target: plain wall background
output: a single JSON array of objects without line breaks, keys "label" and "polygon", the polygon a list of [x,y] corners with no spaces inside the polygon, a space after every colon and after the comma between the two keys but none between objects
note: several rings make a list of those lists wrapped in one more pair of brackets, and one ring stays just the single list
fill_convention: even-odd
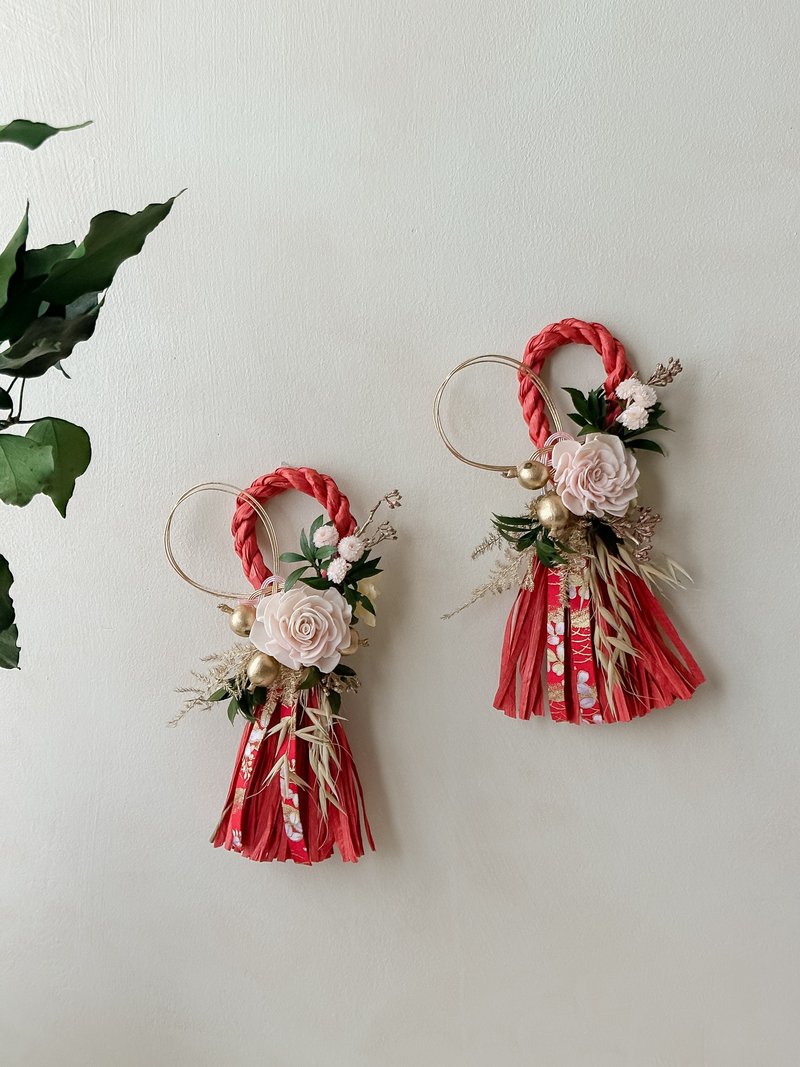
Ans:
[{"label": "plain wall background", "polygon": [[[509,2],[254,3],[6,0],[0,5],[2,116],[96,124],[32,152],[2,147],[2,232],[10,236],[30,195],[35,243],[81,236],[91,215],[112,206],[131,211],[189,186],[170,217],[118,276],[94,337],[69,360],[70,383],[53,372],[27,388],[28,413],[72,418],[90,430],[96,455],[62,521],[47,498],[2,513],[2,546],[14,571],[24,670],[2,675],[1,1060],[14,1065],[518,1065],[602,1066],[796,1064],[798,1019],[797,338],[800,13],[794,0],[737,3]],[[483,577],[490,560],[469,561],[495,510],[523,507],[523,490],[450,460],[432,429],[431,397],[450,366],[483,351],[519,354],[534,331],[569,314],[606,323],[644,373],[672,354],[686,371],[668,393],[670,459],[644,458],[646,495],[664,514],[658,545],[690,569],[697,582],[669,608],[711,679],[692,702],[624,727],[590,729],[508,720],[490,709],[509,594],[441,623]],[[333,860],[314,869],[252,864],[206,844],[226,791],[240,731],[219,714],[196,713],[175,730],[166,728],[198,659],[229,641],[214,601],[182,584],[163,560],[160,531],[172,502],[194,482],[217,478],[243,485],[283,461],[317,466],[337,476],[359,514],[394,486],[404,493],[373,645],[362,658],[363,691],[346,709],[379,850],[354,868]],[[511,372],[490,368],[455,387],[446,412],[455,437],[478,456],[513,463],[528,454]],[[199,577],[237,582],[225,497],[187,507],[177,547]],[[570,348],[550,364],[553,385],[598,383],[601,364],[588,349]],[[297,495],[276,509],[285,544],[319,510]]]}]

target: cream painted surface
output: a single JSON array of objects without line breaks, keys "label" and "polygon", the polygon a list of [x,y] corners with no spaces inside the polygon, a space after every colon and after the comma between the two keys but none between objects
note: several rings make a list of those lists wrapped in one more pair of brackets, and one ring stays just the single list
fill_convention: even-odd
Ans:
[{"label": "cream painted surface", "polygon": [[[30,195],[35,240],[66,240],[101,208],[134,209],[189,187],[139,259],[122,267],[94,339],[70,359],[71,383],[53,373],[27,390],[31,410],[76,419],[90,430],[96,455],[63,521],[44,497],[22,511],[2,507],[2,550],[12,559],[24,670],[2,676],[1,1062],[12,1065],[393,1067],[502,1064],[571,1067],[787,1067],[798,1060],[798,658],[797,653],[798,153],[800,16],[793,0],[734,3],[517,2],[159,2],[155,0],[4,0],[1,116],[96,124],[31,152],[3,147],[0,217],[9,234]],[[693,703],[628,726],[593,730],[505,720],[490,709],[508,596],[441,623],[486,571],[468,555],[487,530],[491,510],[521,506],[521,489],[452,462],[434,437],[429,406],[439,380],[454,363],[483,351],[519,354],[531,333],[566,314],[606,322],[643,370],[674,354],[687,369],[670,393],[670,461],[645,460],[649,495],[665,516],[659,542],[697,577],[670,609],[711,678]],[[161,557],[162,522],[181,490],[210,477],[243,484],[282,461],[320,466],[340,478],[359,513],[395,485],[404,492],[400,542],[390,547],[379,629],[363,662],[364,692],[346,705],[379,850],[353,869],[332,861],[312,870],[249,863],[207,845],[229,779],[239,734],[220,713],[167,728],[190,670],[228,638],[213,601],[178,582]],[[463,383],[446,409],[455,436],[478,455],[514,462],[527,454],[511,378],[498,368]],[[188,509],[179,544],[199,575],[235,581],[225,498]],[[553,384],[598,382],[599,362],[574,347],[553,362]],[[315,508],[298,497],[277,508],[284,540]]]}]

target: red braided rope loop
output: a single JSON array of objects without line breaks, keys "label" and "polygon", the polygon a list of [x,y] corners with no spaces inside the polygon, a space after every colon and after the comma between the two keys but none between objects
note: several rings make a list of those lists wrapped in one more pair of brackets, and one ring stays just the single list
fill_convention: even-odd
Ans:
[{"label": "red braided rope loop", "polygon": [[[333,478],[310,468],[280,467],[270,474],[257,478],[246,491],[260,503],[265,504],[273,497],[288,489],[295,489],[316,499],[325,509],[341,537],[351,534],[356,526],[347,497],[342,494]],[[240,497],[233,517],[231,529],[234,539],[234,547],[242,562],[244,573],[254,588],[258,588],[273,574],[266,565],[257,542],[257,516],[248,501]]]},{"label": "red braided rope loop", "polygon": [[[585,322],[574,318],[569,318],[547,326],[528,341],[522,362],[538,376],[548,356],[559,347],[572,343],[590,345],[600,355],[606,374],[604,386],[612,415],[617,413],[618,406],[614,395],[616,387],[633,373],[622,344],[602,324]],[[538,448],[542,447],[552,431],[548,421],[545,405],[542,397],[532,380],[521,373],[519,379],[519,398],[532,442]]]}]

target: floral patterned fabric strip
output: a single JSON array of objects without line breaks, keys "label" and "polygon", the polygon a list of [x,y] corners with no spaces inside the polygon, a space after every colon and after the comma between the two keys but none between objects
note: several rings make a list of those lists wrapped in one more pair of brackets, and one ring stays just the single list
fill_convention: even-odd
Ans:
[{"label": "floral patterned fabric strip", "polygon": [[593,645],[590,595],[586,580],[585,565],[577,567],[550,568],[547,573],[547,641],[546,662],[548,699],[551,718],[555,721],[598,723],[603,721],[598,700],[596,668]]}]

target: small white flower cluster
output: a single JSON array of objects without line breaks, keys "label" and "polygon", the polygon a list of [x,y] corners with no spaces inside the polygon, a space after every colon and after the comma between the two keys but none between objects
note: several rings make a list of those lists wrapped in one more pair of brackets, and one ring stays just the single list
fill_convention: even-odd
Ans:
[{"label": "small white flower cluster", "polygon": [[617,398],[626,402],[626,407],[615,420],[629,430],[637,430],[644,429],[649,421],[650,411],[657,401],[656,391],[650,386],[643,383],[635,376],[622,381],[615,391]]},{"label": "small white flower cluster", "polygon": [[336,546],[338,550],[336,555],[331,558],[327,565],[327,578],[336,585],[342,584],[353,563],[358,562],[365,550],[365,544],[358,536],[352,535],[339,539],[339,534],[333,524],[324,524],[314,534],[314,545],[318,548],[329,546]]}]

